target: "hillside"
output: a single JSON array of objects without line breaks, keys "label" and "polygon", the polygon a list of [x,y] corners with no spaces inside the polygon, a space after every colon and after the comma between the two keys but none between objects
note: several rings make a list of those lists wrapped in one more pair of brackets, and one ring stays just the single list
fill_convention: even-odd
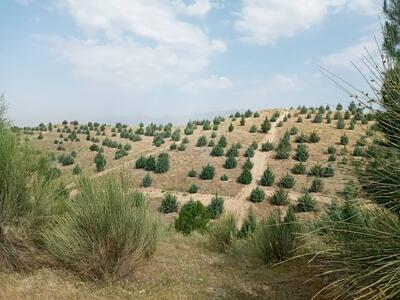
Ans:
[{"label": "hillside", "polygon": [[[56,157],[76,151],[74,165],[64,166],[60,163],[56,165],[61,171],[61,176],[73,181],[73,168],[77,165],[92,176],[101,180],[111,173],[118,173],[122,170],[129,175],[132,187],[141,189],[149,196],[155,208],[159,204],[164,193],[171,192],[177,195],[179,202],[183,203],[193,198],[207,204],[216,193],[225,199],[225,208],[243,216],[250,207],[262,215],[273,209],[268,201],[257,205],[247,200],[251,192],[259,183],[264,170],[270,167],[275,174],[275,183],[271,186],[261,188],[270,196],[277,186],[280,178],[288,173],[298,161],[293,157],[297,146],[296,139],[303,134],[308,136],[314,132],[321,138],[317,143],[305,142],[309,150],[309,157],[304,164],[307,170],[305,174],[295,174],[295,186],[290,189],[289,198],[293,204],[300,194],[311,185],[313,177],[307,174],[313,165],[332,166],[335,175],[324,178],[324,190],[315,194],[320,209],[336,197],[343,189],[344,184],[351,179],[350,172],[345,171],[347,163],[343,164],[343,159],[347,159],[347,154],[352,154],[360,138],[368,128],[368,122],[364,124],[360,121],[350,130],[351,119],[344,119],[344,129],[338,129],[336,112],[324,111],[321,123],[315,123],[318,112],[318,108],[309,111],[279,109],[275,110],[265,110],[250,114],[245,120],[245,125],[240,125],[241,117],[217,117],[212,120],[203,120],[194,122],[193,131],[185,135],[186,126],[169,128],[170,134],[176,131],[180,132],[180,140],[174,141],[171,137],[163,138],[163,142],[159,147],[153,144],[154,137],[164,131],[162,126],[158,128],[163,130],[151,132],[151,136],[135,134],[141,126],[130,126],[119,124],[115,126],[101,125],[88,131],[87,124],[75,124],[71,122],[52,126],[52,131],[45,131],[25,129],[26,136],[41,149],[53,152]],[[151,171],[152,185],[148,188],[141,188],[142,179],[149,172],[135,167],[136,160],[142,156],[156,156],[163,152],[169,154],[170,168],[166,173],[158,174]],[[216,144],[223,135],[227,142],[224,153],[233,145],[240,144],[241,148],[237,157],[237,167],[230,169],[223,168],[227,157],[226,152],[221,156],[211,156],[210,142]],[[262,144],[270,142],[276,145],[286,132],[293,128],[297,129],[291,136],[291,150],[288,159],[276,159],[274,151],[262,151]],[[247,159],[244,152],[255,142],[258,148],[250,159],[254,165],[251,171],[253,176],[251,184],[245,185],[238,183],[236,179],[242,171],[242,167]],[[107,165],[103,171],[97,172],[93,160],[96,152],[89,149],[94,144],[103,148]],[[215,166],[215,177],[211,180],[201,180],[198,175],[206,164]],[[277,111],[279,115],[266,134],[262,132],[261,126],[265,118],[271,118]],[[121,147],[128,144],[130,149],[123,158],[115,159],[118,143]],[[334,162],[329,160],[328,146],[337,148]],[[121,138],[126,131],[132,135],[139,136],[140,140],[135,142],[127,138]],[[186,193],[191,184],[198,186],[199,191],[195,194]],[[205,146],[198,146],[197,142],[200,136],[205,136]],[[343,135],[347,136],[349,141],[347,145],[341,145],[340,140]],[[192,177],[187,175],[193,168],[198,176]],[[115,144],[111,147],[104,144],[105,139]],[[325,119],[329,114],[332,120],[329,125]],[[228,180],[221,181],[222,175],[227,175]],[[232,133],[228,130],[231,123],[233,127]],[[95,142],[87,140],[88,134]],[[171,150],[171,145],[176,145],[177,149]],[[257,132],[250,132],[254,125]],[[74,139],[68,139],[71,133]],[[204,126],[209,121],[210,127]],[[297,119],[302,117],[302,123]],[[178,149],[183,145],[184,149]]]}]

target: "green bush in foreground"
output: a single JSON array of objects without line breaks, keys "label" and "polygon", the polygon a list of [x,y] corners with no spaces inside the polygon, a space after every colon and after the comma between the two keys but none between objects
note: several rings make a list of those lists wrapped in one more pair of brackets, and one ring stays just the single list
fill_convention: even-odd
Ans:
[{"label": "green bush in foreground", "polygon": [[295,180],[294,177],[288,174],[287,174],[283,176],[282,177],[279,183],[279,186],[283,188],[289,189],[293,188],[295,184]]},{"label": "green bush in foreground", "polygon": [[146,188],[151,186],[152,184],[152,179],[149,173],[147,173],[143,178],[142,183],[142,187]]},{"label": "green bush in foreground", "polygon": [[202,171],[200,175],[200,178],[204,180],[212,180],[214,178],[215,174],[215,167],[209,164],[208,164],[202,168]]},{"label": "green bush in foreground", "polygon": [[66,209],[64,214],[55,217],[54,224],[44,232],[44,244],[49,253],[66,267],[87,278],[104,280],[121,277],[130,273],[135,267],[139,260],[151,254],[155,249],[159,234],[159,221],[150,213],[143,195],[132,190],[126,179],[118,180],[110,177],[105,186],[87,178],[80,178],[78,182],[78,193],[74,200],[66,202]]},{"label": "green bush in foreground", "polygon": [[237,179],[237,183],[238,182],[242,184],[250,184],[252,181],[252,175],[250,170],[246,168],[245,168]]},{"label": "green bush in foreground", "polygon": [[275,205],[282,206],[286,205],[288,200],[288,193],[285,188],[279,187],[273,194],[270,199],[271,204]]},{"label": "green bush in foreground", "polygon": [[306,165],[305,165],[302,163],[299,163],[295,164],[291,170],[292,173],[298,175],[305,174],[306,172]]},{"label": "green bush in foreground", "polygon": [[257,187],[256,188],[252,190],[250,197],[250,201],[253,202],[260,202],[264,201],[265,195],[265,193],[261,188]]},{"label": "green bush in foreground", "polygon": [[166,214],[169,213],[176,212],[178,209],[178,204],[176,196],[175,196],[170,193],[166,193],[163,198],[160,206],[159,211]]},{"label": "green bush in foreground", "polygon": [[261,178],[261,185],[266,186],[272,186],[275,180],[275,176],[273,172],[269,166],[268,167],[264,172],[262,177]]},{"label": "green bush in foreground", "polygon": [[99,172],[103,171],[104,170],[107,163],[107,162],[103,154],[101,153],[97,153],[94,160],[96,166],[96,170]]},{"label": "green bush in foreground", "polygon": [[189,193],[193,194],[198,192],[199,189],[197,185],[195,184],[193,184],[189,187],[188,192]]},{"label": "green bush in foreground", "polygon": [[313,180],[311,185],[309,189],[309,190],[311,193],[315,193],[322,192],[324,188],[324,185],[322,180],[318,178],[317,178]]},{"label": "green bush in foreground", "polygon": [[296,211],[301,212],[308,212],[313,211],[315,210],[316,202],[315,198],[311,196],[308,192],[306,192],[297,199],[298,202],[296,207]]},{"label": "green bush in foreground", "polygon": [[223,212],[224,210],[224,201],[221,196],[220,198],[218,195],[214,195],[216,196],[212,198],[210,203],[207,207],[208,212],[211,219],[215,219],[219,217]]},{"label": "green bush in foreground", "polygon": [[180,232],[181,232],[185,235],[189,235],[192,231],[197,230],[203,232],[206,230],[209,219],[209,214],[206,208],[201,202],[197,201],[190,200],[190,201],[183,205],[179,213],[178,217],[175,221],[175,229]]},{"label": "green bush in foreground", "polygon": [[228,181],[229,179],[229,177],[225,174],[223,174],[220,178],[221,181]]}]

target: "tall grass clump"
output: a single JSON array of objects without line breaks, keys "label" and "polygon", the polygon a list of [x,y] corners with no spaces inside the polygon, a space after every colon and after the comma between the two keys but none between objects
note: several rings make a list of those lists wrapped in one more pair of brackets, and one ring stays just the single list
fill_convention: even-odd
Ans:
[{"label": "tall grass clump", "polygon": [[290,207],[283,219],[279,210],[275,210],[270,216],[260,222],[257,229],[252,237],[255,247],[254,249],[262,260],[267,263],[279,262],[289,258],[294,255],[295,250],[298,246],[298,240],[296,235],[300,233],[300,226],[297,220],[292,207]]},{"label": "tall grass clump", "polygon": [[48,219],[60,208],[66,193],[65,187],[55,179],[54,170],[50,163],[50,158],[37,152],[28,144],[22,141],[19,136],[11,131],[4,115],[6,111],[2,97],[0,97],[0,215],[0,270],[17,271],[25,271],[34,269],[50,262],[45,254],[40,249],[41,244],[40,233],[47,224]]},{"label": "tall grass clump", "polygon": [[342,205],[335,205],[328,213],[329,219],[321,227],[322,236],[327,240],[328,249],[316,259],[332,280],[325,288],[328,294],[328,298],[365,299],[396,299],[400,297],[400,275],[398,271],[400,267],[400,221],[399,217],[400,207],[400,125],[400,75],[399,52],[400,4],[399,0],[384,1],[384,13],[386,17],[383,33],[384,38],[381,64],[377,63],[369,55],[365,56],[364,63],[369,66],[370,74],[363,77],[375,78],[369,82],[373,93],[368,93],[356,91],[357,98],[362,106],[369,109],[376,117],[376,127],[381,140],[376,144],[377,150],[374,156],[368,156],[355,166],[355,173],[358,178],[358,183],[363,191],[364,196],[374,201],[372,205],[365,206],[351,199],[354,195],[349,188],[344,194],[346,202]]},{"label": "tall grass clump", "polygon": [[227,252],[235,241],[237,237],[237,220],[236,216],[231,213],[226,213],[219,218],[216,222],[209,226],[208,231],[209,241],[211,245],[221,252]]},{"label": "tall grass clump", "polygon": [[65,212],[59,216],[55,217],[53,226],[49,227],[44,234],[44,244],[49,253],[63,265],[84,277],[95,280],[104,280],[122,277],[132,272],[139,261],[143,258],[150,255],[155,249],[160,231],[159,221],[150,211],[143,195],[131,189],[125,177],[121,175],[121,178],[109,177],[105,186],[95,182],[91,179],[81,176],[77,181],[78,194],[73,200],[68,202]]}]

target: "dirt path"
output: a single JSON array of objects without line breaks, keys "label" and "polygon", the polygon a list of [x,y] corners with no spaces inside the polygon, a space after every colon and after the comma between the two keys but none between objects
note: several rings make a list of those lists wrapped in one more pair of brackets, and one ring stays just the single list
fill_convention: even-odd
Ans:
[{"label": "dirt path", "polygon": [[[235,205],[234,210],[238,216],[241,221],[246,214],[251,204],[248,200],[252,190],[257,187],[259,181],[264,173],[266,161],[269,155],[272,155],[268,152],[256,151],[256,152],[252,159],[253,166],[252,170],[252,182],[242,188],[238,194],[232,199]],[[269,132],[265,134],[261,142],[261,143],[265,143],[269,141],[273,142],[276,138],[276,130],[277,132],[276,124],[283,120],[286,111],[283,111],[277,121],[273,123],[271,128]]]}]

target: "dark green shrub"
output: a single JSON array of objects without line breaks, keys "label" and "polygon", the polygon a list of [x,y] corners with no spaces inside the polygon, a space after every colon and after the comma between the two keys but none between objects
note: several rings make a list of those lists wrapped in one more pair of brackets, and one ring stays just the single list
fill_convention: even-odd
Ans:
[{"label": "dark green shrub", "polygon": [[303,121],[302,117],[300,116],[299,116],[296,121],[298,123],[302,123]]},{"label": "dark green shrub", "polygon": [[243,165],[243,167],[241,168],[250,170],[252,169],[254,165],[250,159],[248,157],[247,159]]},{"label": "dark green shrub", "polygon": [[142,182],[142,187],[146,188],[151,186],[152,184],[152,179],[149,173],[148,173],[143,177]]},{"label": "dark green shrub", "polygon": [[180,143],[177,149],[179,151],[185,151],[186,149],[186,147],[184,143],[182,141],[181,145]]},{"label": "dark green shrub", "polygon": [[197,172],[193,169],[192,169],[188,172],[188,176],[191,177],[196,177],[197,176]]},{"label": "dark green shrub", "polygon": [[349,139],[347,135],[343,134],[340,138],[340,144],[343,145],[348,145],[349,141]]},{"label": "dark green shrub", "polygon": [[323,119],[323,117],[322,113],[317,113],[314,118],[313,121],[313,123],[322,123]]},{"label": "dark green shrub", "polygon": [[225,136],[223,136],[225,135],[221,136],[217,144],[219,146],[223,148],[225,148],[227,145],[227,140]]},{"label": "dark green shrub", "polygon": [[313,180],[311,185],[309,189],[309,192],[314,193],[322,192],[324,188],[324,185],[322,180],[318,178],[317,178]]},{"label": "dark green shrub", "polygon": [[176,150],[177,149],[177,145],[174,141],[170,146],[170,150],[173,151],[171,150]]},{"label": "dark green shrub", "polygon": [[170,156],[166,153],[160,153],[155,163],[154,170],[157,173],[164,173],[168,171],[170,166],[169,157]]},{"label": "dark green shrub", "polygon": [[233,132],[234,128],[233,124],[231,122],[228,128],[228,131],[231,132]]},{"label": "dark green shrub", "polygon": [[245,154],[245,158],[246,157],[250,158],[254,156],[255,154],[254,148],[251,146],[246,150]]},{"label": "dark green shrub", "polygon": [[208,164],[202,168],[202,171],[200,175],[200,178],[204,180],[212,180],[214,178],[215,174],[215,167],[209,164]]},{"label": "dark green shrub", "polygon": [[229,179],[227,175],[225,174],[223,174],[220,178],[221,181],[228,181]]},{"label": "dark green shrub", "polygon": [[292,173],[298,175],[305,174],[306,172],[306,166],[302,163],[298,163],[294,165],[291,170]]},{"label": "dark green shrub", "polygon": [[340,118],[339,120],[338,118],[337,125],[337,129],[344,129],[345,125],[344,119]]},{"label": "dark green shrub", "polygon": [[269,117],[266,117],[263,122],[261,126],[261,131],[264,133],[268,133],[271,128],[271,124],[269,119],[267,118]]},{"label": "dark green shrub", "polygon": [[288,200],[288,193],[285,188],[280,187],[276,190],[275,190],[270,199],[271,204],[280,206],[284,206],[287,204]]},{"label": "dark green shrub", "polygon": [[103,154],[101,153],[97,153],[95,157],[94,162],[96,166],[96,170],[99,172],[104,170],[107,163],[105,158]]},{"label": "dark green shrub", "polygon": [[183,205],[179,213],[178,217],[175,221],[175,229],[180,232],[181,232],[185,235],[189,235],[192,231],[197,230],[201,232],[205,232],[207,225],[209,221],[209,214],[206,208],[201,202],[197,201],[190,200],[190,201]]},{"label": "dark green shrub", "polygon": [[298,136],[296,136],[295,141],[297,143],[309,143],[310,141],[309,137],[303,133],[302,133]]},{"label": "dark green shrub", "polygon": [[197,193],[199,189],[197,185],[195,184],[193,184],[189,187],[188,192],[188,193],[192,194]]},{"label": "dark green shrub", "polygon": [[115,152],[115,156],[114,159],[117,160],[122,158],[128,155],[128,152],[124,149],[119,149]]},{"label": "dark green shrub", "polygon": [[264,152],[268,152],[273,150],[274,148],[274,147],[273,143],[269,142],[265,142],[267,143],[263,143],[261,146],[261,150]]},{"label": "dark green shrub", "polygon": [[311,143],[318,143],[320,141],[320,137],[319,136],[316,132],[312,132],[310,135],[309,139]]},{"label": "dark green shrub", "polygon": [[238,182],[242,184],[250,184],[252,181],[252,175],[250,170],[246,168],[244,168],[242,172],[237,179]]},{"label": "dark green shrub", "polygon": [[365,153],[362,147],[358,146],[356,146],[353,151],[353,156],[360,157],[361,157],[365,155]]},{"label": "dark green shrub", "polygon": [[224,155],[224,150],[222,146],[218,145],[216,145],[212,150],[210,154],[211,156],[216,157],[220,157]]},{"label": "dark green shrub", "polygon": [[315,164],[311,167],[309,175],[310,174],[311,176],[322,177],[323,177],[324,172],[324,168],[321,164],[317,163]]},{"label": "dark green shrub", "polygon": [[181,136],[180,130],[178,129],[177,129],[172,133],[171,138],[174,142],[178,142],[180,140]]},{"label": "dark green shrub", "polygon": [[73,156],[69,154],[68,155],[64,155],[64,154],[59,157],[59,162],[64,166],[66,166],[74,164],[74,160]]},{"label": "dark green shrub", "polygon": [[266,186],[272,186],[275,180],[275,176],[272,170],[271,170],[269,166],[264,172],[262,177],[261,178],[261,185]]},{"label": "dark green shrub", "polygon": [[220,198],[218,195],[214,195],[216,196],[212,198],[210,203],[207,207],[207,210],[211,219],[215,219],[217,218],[223,213],[224,209],[224,201],[221,196]]},{"label": "dark green shrub", "polygon": [[211,139],[208,144],[208,147],[214,147],[215,145],[215,141],[212,139]]},{"label": "dark green shrub", "polygon": [[227,157],[231,156],[236,157],[239,155],[239,151],[236,145],[234,144],[227,150],[226,155]]},{"label": "dark green shrub", "polygon": [[292,176],[287,173],[287,175],[282,176],[281,180],[280,178],[279,186],[288,189],[293,188],[295,184],[295,180],[293,176]]},{"label": "dark green shrub", "polygon": [[336,147],[335,147],[332,145],[328,147],[327,152],[329,154],[336,154],[337,151]]},{"label": "dark green shrub", "polygon": [[301,212],[308,212],[315,211],[316,202],[315,198],[311,196],[308,192],[306,192],[298,198],[297,201],[296,211]]},{"label": "dark green shrub", "polygon": [[82,171],[81,167],[79,165],[75,165],[75,166],[72,171],[73,175],[79,175]]},{"label": "dark green shrub", "polygon": [[166,193],[163,198],[161,204],[160,208],[159,206],[159,211],[166,214],[176,212],[178,209],[178,204],[176,196],[173,195],[169,193]]},{"label": "dark green shrub", "polygon": [[307,146],[304,144],[299,144],[297,147],[295,155],[295,159],[298,161],[302,162],[306,162],[308,159],[310,155]]},{"label": "dark green shrub", "polygon": [[294,126],[290,129],[290,134],[292,135],[296,135],[298,132],[298,128]]},{"label": "dark green shrub", "polygon": [[207,145],[207,138],[204,136],[200,136],[197,141],[197,142],[196,146],[198,147],[202,147]]},{"label": "dark green shrub", "polygon": [[150,155],[151,156],[147,157],[145,162],[144,169],[147,171],[153,171],[155,170],[156,160],[154,156]]},{"label": "dark green shrub", "polygon": [[253,124],[250,128],[249,132],[252,133],[257,133],[257,126]]},{"label": "dark green shrub", "polygon": [[226,160],[224,164],[224,168],[227,169],[232,169],[237,167],[237,162],[235,158],[236,157],[230,156],[226,159]]},{"label": "dark green shrub", "polygon": [[256,188],[252,190],[250,197],[250,201],[253,202],[260,202],[264,201],[265,195],[265,193],[261,188],[257,187]]},{"label": "dark green shrub", "polygon": [[141,169],[145,168],[146,162],[146,158],[142,155],[136,160],[135,165],[135,166],[137,169]]}]

